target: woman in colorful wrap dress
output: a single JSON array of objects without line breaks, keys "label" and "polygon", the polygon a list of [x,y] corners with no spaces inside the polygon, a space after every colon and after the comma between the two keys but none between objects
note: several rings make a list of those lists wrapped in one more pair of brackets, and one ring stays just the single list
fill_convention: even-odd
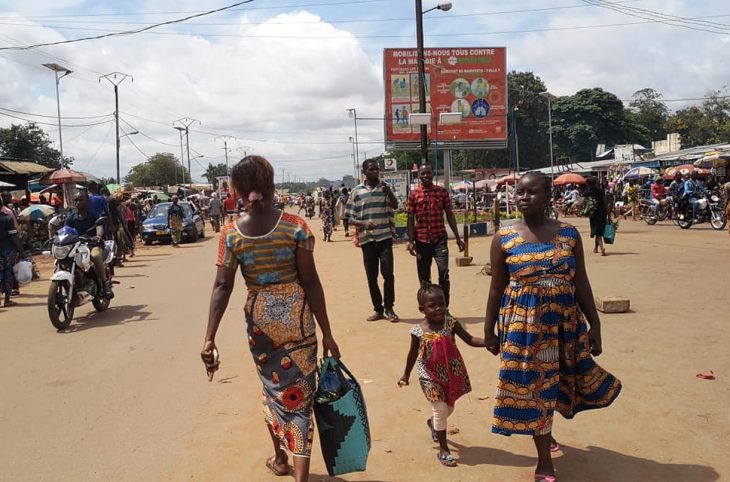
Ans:
[{"label": "woman in colorful wrap dress", "polygon": [[339,350],[330,330],[323,291],[316,269],[313,256],[314,236],[302,219],[273,207],[274,171],[268,161],[259,156],[247,156],[234,167],[231,174],[233,187],[247,203],[246,213],[222,229],[219,246],[218,269],[211,299],[208,326],[201,356],[206,364],[214,371],[217,367],[214,355],[216,333],[233,289],[237,269],[241,271],[248,289],[245,311],[249,347],[263,386],[263,410],[275,452],[265,465],[276,475],[286,475],[288,471],[288,457],[283,447],[294,456],[295,481],[308,481],[313,429],[312,412],[316,384],[317,338],[314,318],[320,327],[324,355],[339,357]]},{"label": "woman in colorful wrap dress", "polygon": [[545,217],[545,209],[549,201],[550,179],[538,174],[528,173],[517,182],[516,202],[525,220],[501,229],[495,236],[491,248],[492,277],[485,321],[485,345],[491,353],[500,355],[500,367],[492,429],[494,433],[505,435],[518,434],[532,435],[538,452],[538,462],[535,474],[536,482],[552,482],[556,480],[550,452],[561,449],[551,435],[554,410],[570,420],[577,412],[609,406],[620,393],[622,383],[595,363],[592,357],[602,353],[600,322],[585,267],[582,241],[575,227]]}]

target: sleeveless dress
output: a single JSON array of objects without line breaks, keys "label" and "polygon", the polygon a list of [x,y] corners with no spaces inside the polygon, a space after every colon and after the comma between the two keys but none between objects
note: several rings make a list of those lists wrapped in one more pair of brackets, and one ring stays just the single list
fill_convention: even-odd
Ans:
[{"label": "sleeveless dress", "polygon": [[439,332],[425,332],[419,323],[411,328],[410,333],[419,340],[419,346],[416,366],[419,382],[426,399],[430,402],[444,402],[453,407],[457,399],[471,391],[470,380],[462,357],[455,343],[454,328],[459,322],[450,316],[447,316],[444,326]]},{"label": "sleeveless dress", "polygon": [[500,229],[502,249],[506,254],[510,282],[503,296],[499,313],[498,329],[501,348],[499,378],[494,413],[492,432],[505,435],[517,434],[544,435],[551,432],[554,410],[570,420],[577,412],[609,406],[622,390],[620,381],[596,364],[589,353],[588,327],[575,298],[575,263],[574,251],[578,237],[577,228],[562,222],[559,230],[549,243],[527,243],[512,226]]},{"label": "sleeveless dress", "polygon": [[281,218],[272,231],[262,236],[252,237],[243,235],[238,229],[235,222],[226,225],[221,232],[217,265],[233,269],[240,268],[248,289],[247,301],[244,309],[247,328],[248,344],[263,387],[263,410],[265,420],[286,448],[294,455],[310,456],[313,430],[312,418],[313,398],[316,387],[316,363],[317,343],[314,318],[299,281],[296,263],[296,250],[301,249],[312,251],[314,247],[314,237],[306,223],[297,216],[282,212]]}]

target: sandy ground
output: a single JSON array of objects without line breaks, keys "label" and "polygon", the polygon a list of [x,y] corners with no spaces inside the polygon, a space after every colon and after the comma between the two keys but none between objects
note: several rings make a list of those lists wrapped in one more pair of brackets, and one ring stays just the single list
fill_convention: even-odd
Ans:
[{"label": "sandy ground", "polygon": [[[67,332],[57,333],[48,322],[45,305],[47,281],[36,282],[24,289],[17,308],[0,310],[4,345],[0,355],[3,395],[0,399],[0,480],[277,480],[263,466],[272,449],[260,411],[260,386],[246,346],[242,310],[246,290],[240,278],[217,339],[223,364],[214,382],[209,384],[199,358],[214,267],[216,240],[212,238],[174,250],[168,246],[145,248],[119,272],[117,294],[108,313],[95,314],[91,305],[76,310],[79,317]],[[630,297],[632,313],[603,316],[604,352],[598,361],[623,381],[624,391],[612,408],[581,414],[572,422],[557,418],[555,434],[565,448],[555,461],[561,481],[698,481],[730,480],[730,419],[725,398],[730,396],[728,344],[730,243],[727,232],[714,232],[705,224],[685,232],[672,225],[624,221],[607,258],[587,253],[589,273],[596,295]],[[395,248],[397,307],[402,323],[364,322],[371,308],[359,250],[338,230],[332,243],[317,242],[316,255],[334,331],[346,363],[362,383],[370,418],[373,442],[367,472],[329,479],[316,440],[312,458],[312,480],[410,481],[415,480],[530,480],[536,460],[530,437],[507,438],[489,433],[498,360],[482,350],[461,346],[475,390],[459,401],[448,426],[459,431],[449,437],[459,468],[440,467],[425,422],[431,411],[417,384],[400,389],[395,385],[403,369],[411,325],[420,319],[415,300],[417,281],[415,262],[400,244]],[[452,311],[473,333],[481,333],[489,277],[479,274],[492,238],[472,240],[473,267],[458,268],[452,263]],[[695,373],[714,369],[717,381],[699,380]],[[586,236],[586,220],[570,218]]]}]

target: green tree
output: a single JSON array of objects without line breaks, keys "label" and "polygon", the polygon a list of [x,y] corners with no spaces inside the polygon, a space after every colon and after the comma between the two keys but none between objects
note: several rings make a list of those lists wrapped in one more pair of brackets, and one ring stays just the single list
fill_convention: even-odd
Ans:
[{"label": "green tree", "polygon": [[216,177],[221,176],[226,176],[228,173],[228,166],[224,163],[219,163],[215,165],[209,163],[207,168],[203,175],[207,179],[209,183],[213,183]]},{"label": "green tree", "polygon": [[135,165],[128,173],[126,180],[137,187],[146,186],[165,186],[174,184],[176,182],[189,182],[190,178],[188,171],[184,166],[181,166],[177,158],[172,153],[156,153],[145,162]]},{"label": "green tree", "polygon": [[[545,83],[532,72],[523,72],[511,71],[507,77],[509,106],[510,110],[517,108],[514,112],[518,141],[520,164],[521,169],[545,167],[549,165],[550,149],[548,129],[548,105],[547,100],[538,94],[547,90]],[[502,165],[509,160],[509,150],[505,151],[495,151],[487,156],[490,160]]]},{"label": "green tree", "polygon": [[669,110],[662,100],[662,94],[651,88],[645,88],[635,92],[632,96],[632,100],[629,105],[629,116],[633,117],[634,122],[643,128],[647,133],[641,141],[642,146],[650,147],[652,141],[665,139],[667,134],[666,125],[669,118]]},{"label": "green tree", "polygon": [[603,143],[607,145],[625,144],[637,142],[646,134],[627,113],[621,100],[615,95],[600,88],[582,89],[573,96],[561,97],[553,103],[553,137],[560,154],[567,156],[574,162],[594,160],[596,144]]},{"label": "green tree", "polygon": [[[36,124],[31,121],[24,125],[18,124],[12,124],[10,128],[0,128],[0,155],[4,156],[32,161],[51,168],[58,168],[62,167],[60,152],[51,146],[52,142],[44,131]],[[74,160],[67,157],[65,165],[69,164]]]},{"label": "green tree", "polygon": [[711,91],[700,106],[692,106],[679,110],[668,119],[666,126],[667,131],[680,133],[683,147],[691,147],[708,144],[727,142],[730,135],[730,98],[721,91]]}]

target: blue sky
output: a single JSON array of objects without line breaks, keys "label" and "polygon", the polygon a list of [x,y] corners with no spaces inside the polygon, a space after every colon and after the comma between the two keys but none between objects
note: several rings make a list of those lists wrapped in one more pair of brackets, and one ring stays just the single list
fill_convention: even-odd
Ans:
[{"label": "blue sky", "polygon": [[[199,177],[206,163],[223,161],[222,145],[214,138],[223,134],[234,136],[232,156],[239,157],[244,150],[265,155],[290,178],[338,177],[352,172],[350,137],[354,128],[344,109],[356,107],[360,116],[383,116],[382,51],[385,47],[415,47],[414,1],[408,0],[257,0],[246,6],[140,34],[23,51],[0,51],[0,77],[5,88],[0,94],[0,107],[33,114],[56,115],[52,73],[39,65],[46,62],[64,63],[75,72],[61,81],[62,117],[104,116],[114,111],[111,85],[98,83],[99,75],[118,70],[135,76],[120,87],[120,107],[126,132],[137,130],[142,133],[122,140],[122,172],[159,150],[179,153],[179,138],[170,123],[183,116],[199,119],[190,146],[202,157],[193,164],[193,177]],[[450,12],[432,11],[425,16],[426,47],[507,46],[509,69],[535,71],[557,95],[568,95],[583,87],[601,86],[624,98],[644,87],[655,87],[669,99],[697,98],[726,84],[730,71],[726,58],[730,35],[707,32],[730,32],[730,5],[723,1],[643,0],[616,2],[603,9],[580,0],[516,0],[508,3],[489,0],[454,0]],[[0,46],[55,41],[138,27],[224,6],[226,2],[197,1],[113,2],[59,0],[15,1],[0,2]],[[64,119],[64,152],[75,157],[77,166],[106,176],[113,173],[113,136],[109,122],[92,125],[92,120]],[[382,153],[382,122],[364,121],[359,126],[360,152]],[[648,10],[687,18],[708,17],[690,24],[685,21],[647,22]],[[0,114],[0,126],[19,120]],[[54,122],[52,118],[15,114],[19,117]],[[630,15],[612,10],[619,7],[637,8]],[[57,140],[56,129],[51,125],[43,127]],[[424,8],[435,6],[437,2],[424,1]],[[670,102],[673,109],[687,102]],[[689,25],[691,29],[665,23]]]}]

